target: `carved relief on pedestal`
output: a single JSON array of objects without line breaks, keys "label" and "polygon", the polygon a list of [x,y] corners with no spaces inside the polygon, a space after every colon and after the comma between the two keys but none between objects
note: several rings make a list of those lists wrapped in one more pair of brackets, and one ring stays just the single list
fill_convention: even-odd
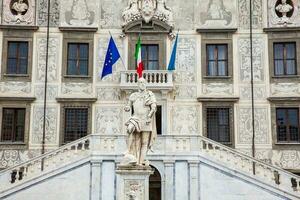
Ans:
[{"label": "carved relief on pedestal", "polygon": [[149,23],[152,19],[156,19],[166,23],[167,24],[172,27],[173,27],[173,14],[170,8],[166,6],[166,1],[164,0],[129,0],[128,6],[124,9],[122,14],[123,20],[124,21],[123,26],[125,26],[131,22],[133,22],[141,19],[147,23]]},{"label": "carved relief on pedestal", "polygon": [[79,83],[72,82],[68,83],[63,83],[62,86],[62,94],[70,95],[74,95],[78,94],[80,95],[84,94],[87,95],[91,95],[93,91],[92,90],[92,85],[89,83]]},{"label": "carved relief on pedestal", "polygon": [[3,93],[7,93],[19,95],[30,95],[31,91],[31,86],[30,82],[19,82],[5,81],[7,82],[0,83],[0,91]]},{"label": "carved relief on pedestal", "polygon": [[275,83],[271,85],[271,94],[274,96],[299,96],[300,94],[300,84],[298,83]]},{"label": "carved relief on pedestal", "polygon": [[193,106],[174,106],[171,111],[172,121],[172,134],[198,134],[199,127],[198,126],[198,112],[199,114],[197,107]]},{"label": "carved relief on pedestal", "polygon": [[[240,81],[243,82],[249,82],[251,78],[250,61],[251,61],[250,56],[250,42],[249,38],[239,38],[238,40],[239,58],[239,62],[240,70],[239,68],[240,77]],[[265,78],[265,70],[263,66],[264,51],[264,42],[262,38],[254,38],[253,41],[253,66],[254,70],[253,71],[254,81],[259,82],[263,82]]]},{"label": "carved relief on pedestal", "polygon": [[[50,82],[57,81],[58,77],[58,69],[57,69],[59,58],[59,47],[60,49],[59,43],[59,39],[57,38],[49,38],[49,42],[48,61],[48,81]],[[38,47],[37,56],[37,61],[36,76],[36,80],[39,82],[44,82],[45,76],[46,55],[46,38],[38,38],[37,41],[37,49]]]},{"label": "carved relief on pedestal", "polygon": [[96,121],[95,126],[95,133],[100,134],[110,135],[117,134],[122,134],[122,123],[123,125],[122,119],[122,115],[123,113],[121,108],[114,108],[112,107],[108,108],[98,107],[97,109],[96,107],[95,117]]},{"label": "carved relief on pedestal", "polygon": [[300,21],[300,16],[298,12],[299,10],[299,1],[297,0],[269,0],[268,3],[268,7],[269,25],[270,27],[279,26],[295,26],[300,24],[299,19]]},{"label": "carved relief on pedestal", "polygon": [[[38,6],[37,13],[38,11],[37,18],[37,22],[39,26],[47,26],[48,4],[48,0],[38,0],[38,3],[37,8]],[[50,26],[57,26],[59,25],[60,5],[60,1],[58,0],[51,0],[50,9]]]},{"label": "carved relief on pedestal", "polygon": [[232,95],[233,93],[233,85],[228,83],[211,83],[207,84],[203,84],[203,94],[210,95]]},{"label": "carved relief on pedestal", "polygon": [[[240,108],[238,112],[238,117],[239,121],[238,122],[238,136],[237,136],[239,145],[240,144],[251,144],[252,138],[252,125],[251,108]],[[266,108],[255,108],[255,117],[254,115],[255,123],[255,134],[256,132],[255,143],[258,144],[268,144],[269,142],[269,128],[268,123],[269,125],[268,114],[268,109]]]},{"label": "carved relief on pedestal", "polygon": [[[46,132],[45,130],[46,135],[45,139],[46,145],[51,144],[56,144],[57,142],[57,119],[58,111],[56,107],[48,107],[46,111],[46,124],[45,122]],[[33,128],[31,136],[31,143],[34,144],[41,144],[43,135],[42,136],[43,130],[43,121],[44,111],[42,106],[35,106],[33,110]]]},{"label": "carved relief on pedestal", "polygon": [[3,19],[2,23],[4,24],[13,25],[34,25],[35,9],[35,0],[4,0],[3,3]]},{"label": "carved relief on pedestal", "polygon": [[125,200],[140,200],[144,199],[144,183],[142,181],[132,180],[125,180]]},{"label": "carved relief on pedestal", "polygon": [[272,159],[273,164],[285,169],[299,169],[300,167],[300,152],[296,150],[273,150],[273,154]]},{"label": "carved relief on pedestal", "polygon": [[81,27],[79,26],[86,27],[97,27],[97,17],[98,3],[97,3],[93,0],[69,0],[61,2],[62,4],[61,9],[62,7],[60,19],[61,17],[61,26],[70,26]]},{"label": "carved relief on pedestal", "polygon": [[231,0],[201,0],[200,3],[201,9],[202,7],[204,11],[200,13],[200,26],[203,27],[209,28],[224,27],[231,27],[235,26],[236,22],[235,18],[236,10],[236,2]]}]

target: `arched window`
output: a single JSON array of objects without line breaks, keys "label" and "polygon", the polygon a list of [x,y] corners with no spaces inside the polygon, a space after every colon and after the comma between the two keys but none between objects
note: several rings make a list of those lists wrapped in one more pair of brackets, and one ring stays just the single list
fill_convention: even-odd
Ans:
[{"label": "arched window", "polygon": [[161,176],[159,172],[156,168],[152,166],[153,169],[155,170],[153,174],[149,177],[149,200],[161,200]]}]

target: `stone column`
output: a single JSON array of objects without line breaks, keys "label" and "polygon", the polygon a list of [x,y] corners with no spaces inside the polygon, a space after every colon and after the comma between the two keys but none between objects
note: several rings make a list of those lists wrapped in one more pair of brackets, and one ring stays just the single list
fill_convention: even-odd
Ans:
[{"label": "stone column", "polygon": [[190,199],[199,199],[199,167],[199,161],[188,161],[190,170],[189,169],[190,173],[189,175],[190,177],[190,183],[189,181],[190,189]]},{"label": "stone column", "polygon": [[101,168],[102,160],[92,160],[91,163],[91,193],[90,191],[91,196],[91,200],[99,200],[100,198],[101,176]]},{"label": "stone column", "polygon": [[175,191],[174,184],[174,167],[175,161],[164,161],[165,171],[165,191],[162,191],[165,198],[163,199],[168,200],[173,200],[174,198],[174,189]]},{"label": "stone column", "polygon": [[137,166],[123,166],[119,165],[117,168],[116,172],[117,176],[117,198],[115,199],[122,200],[149,200],[149,176],[154,173],[154,171],[151,167]]}]

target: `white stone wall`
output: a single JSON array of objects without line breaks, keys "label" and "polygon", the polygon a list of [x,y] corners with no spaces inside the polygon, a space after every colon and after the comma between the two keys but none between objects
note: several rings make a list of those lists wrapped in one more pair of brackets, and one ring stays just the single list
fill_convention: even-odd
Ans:
[{"label": "white stone wall", "polygon": [[[180,34],[177,52],[177,62],[174,77],[175,90],[165,99],[158,97],[158,101],[164,105],[164,135],[182,135],[187,138],[191,135],[202,135],[203,126],[202,119],[202,104],[196,101],[198,96],[219,96],[240,97],[239,101],[234,105],[234,143],[236,148],[247,153],[251,154],[251,123],[249,33],[249,5],[248,0],[221,0],[226,16],[221,17],[215,12],[215,19],[205,18],[211,11],[208,7],[210,1],[198,0],[167,0],[167,5],[173,10],[175,30],[180,29]],[[99,99],[93,104],[92,113],[92,132],[97,134],[112,135],[111,139],[104,142],[109,151],[114,149],[114,138],[124,134],[124,123],[127,118],[123,110],[126,98],[119,86],[120,72],[124,67],[120,61],[115,67],[113,75],[101,81],[98,75],[101,73],[109,37],[108,30],[112,32],[127,69],[128,51],[128,37],[120,38],[122,19],[121,13],[128,1],[114,0],[88,0],[81,4],[74,0],[61,1],[57,0],[51,0],[51,9],[48,84],[48,104],[46,122],[46,150],[54,149],[59,146],[60,130],[60,104],[56,101],[57,97],[68,96],[72,97],[88,95]],[[274,1],[254,0],[254,16],[253,20],[254,36],[254,65],[256,137],[257,158],[274,163],[286,168],[295,169],[300,169],[300,152],[295,149],[286,151],[272,150],[270,104],[266,97],[273,96],[300,96],[299,83],[269,84],[268,53],[268,35],[262,31],[264,27],[279,27],[273,19],[271,11]],[[41,148],[43,99],[46,35],[46,20],[47,0],[37,0],[30,3],[30,15],[25,15],[21,24],[25,26],[36,25],[40,27],[34,34],[34,48],[33,55],[32,82],[9,81],[0,81],[1,96],[35,96],[36,100],[31,107],[30,133],[28,149],[20,150],[0,150],[0,168],[4,168],[31,158],[39,153]],[[201,74],[203,66],[201,66],[201,34],[195,32],[196,28],[238,28],[237,32],[233,34],[233,84],[221,83],[202,84]],[[59,30],[58,26],[98,28],[94,36],[93,82],[88,84],[82,83],[62,83],[61,77],[62,71],[62,51],[63,33]],[[9,10],[3,6],[1,24],[16,25]],[[173,41],[166,39],[167,48],[165,60],[169,61]],[[188,148],[181,140],[176,148]],[[299,16],[295,15],[294,22],[291,26],[297,26],[297,20]],[[78,13],[78,3],[81,7],[82,12]],[[178,165],[176,169],[187,167]],[[8,0],[3,0],[3,5],[8,2]],[[297,6],[299,1],[293,0]],[[4,51],[0,44],[0,52]],[[32,13],[32,9],[37,11]]]}]

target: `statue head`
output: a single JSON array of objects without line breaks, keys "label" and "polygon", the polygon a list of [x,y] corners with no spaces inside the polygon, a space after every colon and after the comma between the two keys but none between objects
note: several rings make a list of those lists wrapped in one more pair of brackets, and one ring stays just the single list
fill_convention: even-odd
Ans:
[{"label": "statue head", "polygon": [[282,4],[286,4],[286,0],[282,0]]},{"label": "statue head", "polygon": [[138,84],[139,90],[143,90],[142,91],[146,90],[146,80],[143,78],[139,78],[138,80]]}]

